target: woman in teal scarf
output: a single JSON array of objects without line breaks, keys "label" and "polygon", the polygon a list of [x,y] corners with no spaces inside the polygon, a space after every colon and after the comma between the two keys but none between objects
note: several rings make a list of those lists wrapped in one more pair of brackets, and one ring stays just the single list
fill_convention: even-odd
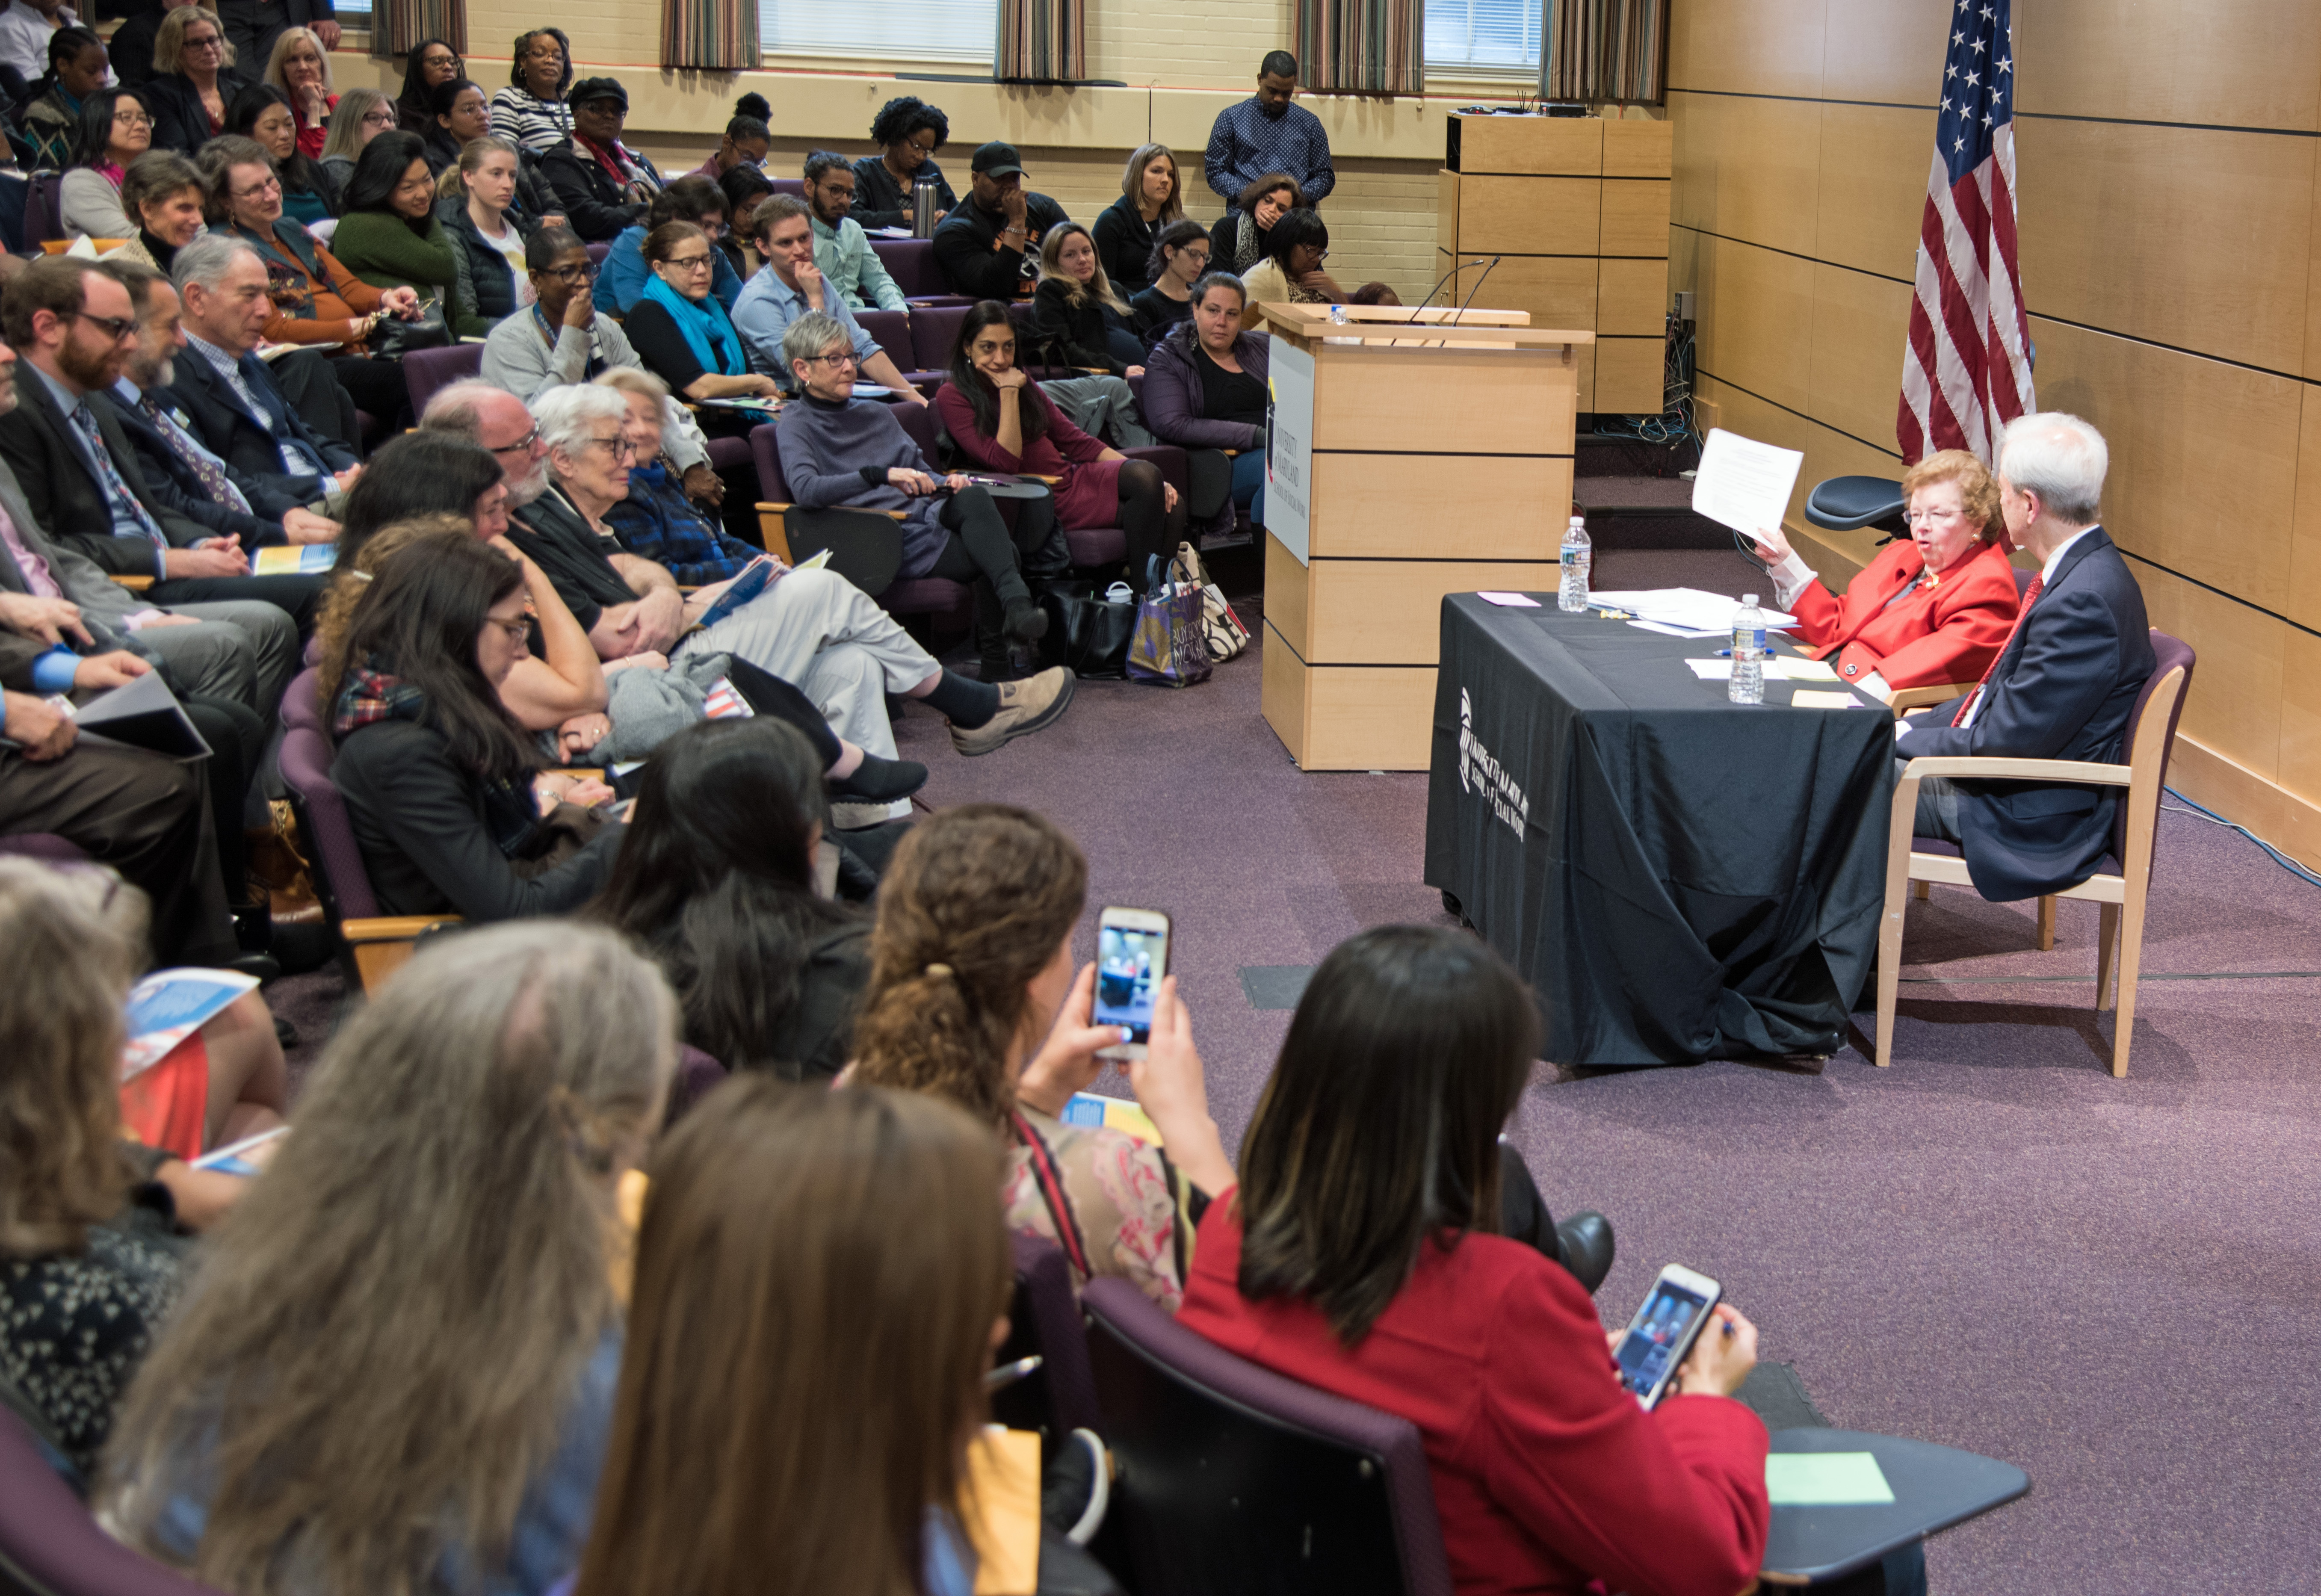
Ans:
[{"label": "woman in teal scarf", "polygon": [[[666,381],[676,394],[688,399],[763,399],[770,411],[777,390],[772,378],[751,372],[742,342],[724,307],[712,293],[714,245],[704,229],[691,222],[670,222],[651,231],[643,241],[642,254],[650,273],[642,293],[631,306],[623,329],[644,366]],[[751,412],[718,409],[702,413],[703,427],[710,434],[738,434],[768,417]]]}]

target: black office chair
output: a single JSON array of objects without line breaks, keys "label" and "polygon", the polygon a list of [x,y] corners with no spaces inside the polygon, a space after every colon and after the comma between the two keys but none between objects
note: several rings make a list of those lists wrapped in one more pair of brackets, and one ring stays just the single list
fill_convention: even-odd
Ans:
[{"label": "black office chair", "polygon": [[1848,531],[1870,526],[1889,534],[1883,543],[1907,532],[1903,517],[1906,503],[1898,480],[1864,476],[1844,476],[1817,483],[1809,495],[1805,512],[1807,521],[1827,530]]}]

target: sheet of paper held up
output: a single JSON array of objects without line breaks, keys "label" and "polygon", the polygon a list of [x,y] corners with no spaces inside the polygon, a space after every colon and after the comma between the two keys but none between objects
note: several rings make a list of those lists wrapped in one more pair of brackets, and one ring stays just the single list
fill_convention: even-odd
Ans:
[{"label": "sheet of paper held up", "polygon": [[1752,441],[1720,428],[1711,428],[1694,479],[1693,511],[1746,534],[1780,525],[1802,461],[1802,453]]},{"label": "sheet of paper held up", "polygon": [[1891,1505],[1897,1499],[1873,1453],[1865,1452],[1769,1454],[1766,1462],[1768,1493],[1771,1505],[1779,1506]]}]

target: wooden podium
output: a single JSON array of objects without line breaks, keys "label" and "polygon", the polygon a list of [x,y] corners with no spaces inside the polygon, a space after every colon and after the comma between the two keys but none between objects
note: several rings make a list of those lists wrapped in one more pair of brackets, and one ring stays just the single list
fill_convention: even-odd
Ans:
[{"label": "wooden podium", "polygon": [[1271,476],[1265,491],[1266,549],[1262,712],[1301,770],[1421,770],[1428,768],[1443,596],[1481,589],[1552,589],[1571,502],[1577,385],[1591,332],[1534,329],[1523,311],[1429,309],[1415,314],[1400,307],[1342,306],[1349,323],[1334,324],[1324,305],[1261,305],[1271,342]]}]

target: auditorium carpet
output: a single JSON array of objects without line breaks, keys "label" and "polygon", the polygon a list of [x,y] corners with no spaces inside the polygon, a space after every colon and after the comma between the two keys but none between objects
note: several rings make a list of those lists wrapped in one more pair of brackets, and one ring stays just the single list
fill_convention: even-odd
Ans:
[{"label": "auditorium carpet", "polygon": [[[2310,1590],[2321,1547],[2312,1500],[2321,1221],[2321,891],[2284,873],[2248,842],[2198,818],[2163,816],[2129,1078],[2107,1075],[2111,1017],[2093,1015],[2094,907],[2064,904],[2056,950],[2034,952],[2030,906],[1991,906],[1956,888],[1911,907],[1894,1068],[1870,1068],[1865,1009],[1852,1047],[1817,1069],[1723,1062],[1560,1079],[1543,1068],[1512,1128],[1555,1208],[1600,1208],[1616,1224],[1621,1254],[1598,1304],[1617,1323],[1663,1263],[1680,1262],[1717,1277],[1833,1425],[1916,1436],[2008,1459],[2030,1473],[2032,1494],[1929,1545],[1934,1590],[1980,1592]],[[1285,1003],[1299,972],[1353,931],[1388,921],[1448,924],[1436,893],[1421,884],[1424,776],[1298,773],[1259,715],[1260,661],[1254,651],[1187,692],[1090,681],[1058,727],[974,762],[952,755],[940,722],[916,707],[897,726],[902,752],[931,765],[925,802],[1016,801],[1045,810],[1082,842],[1092,878],[1079,956],[1090,954],[1096,905],[1157,906],[1175,915],[1179,971],[1227,1145],[1237,1145],[1289,1019]],[[1606,552],[1598,586],[1692,585],[1737,592],[1748,571],[1729,554]],[[327,977],[281,983],[316,1036]]]}]

